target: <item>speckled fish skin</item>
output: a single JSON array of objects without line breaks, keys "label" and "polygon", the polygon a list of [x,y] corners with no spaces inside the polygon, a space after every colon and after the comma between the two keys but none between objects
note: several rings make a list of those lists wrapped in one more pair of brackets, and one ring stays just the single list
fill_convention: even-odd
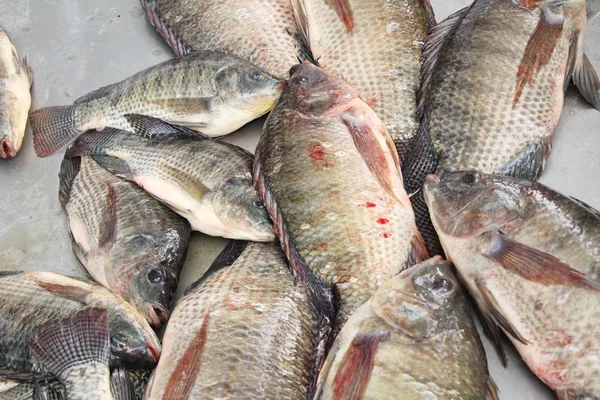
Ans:
[{"label": "speckled fish skin", "polygon": [[67,145],[86,130],[110,127],[128,130],[132,129],[123,115],[130,113],[136,113],[152,116],[173,123],[186,126],[209,137],[216,137],[229,134],[271,110],[281,92],[280,81],[249,62],[233,56],[217,52],[205,51],[169,60],[140,72],[120,82],[99,89],[77,100],[73,106],[47,107],[31,112],[30,119],[36,152],[40,158],[54,153]]},{"label": "speckled fish skin", "polygon": [[80,261],[95,280],[132,304],[153,326],[159,326],[168,319],[173,294],[177,288],[181,268],[185,260],[191,230],[188,222],[145,192],[135,184],[115,176],[100,166],[90,157],[64,158],[61,166],[59,198],[68,215],[73,248]]},{"label": "speckled fish skin", "polygon": [[339,293],[339,311],[337,322],[338,328],[353,311],[369,299],[379,286],[402,270],[428,257],[420,235],[417,230],[410,202],[403,188],[395,148],[384,127],[373,111],[358,97],[356,91],[341,79],[309,64],[300,64],[292,69],[290,81],[279,102],[265,124],[257,149],[254,167],[255,184],[274,222],[275,230],[296,274],[305,265],[322,281],[336,286]]},{"label": "speckled fish skin", "polygon": [[469,306],[451,270],[451,264],[436,257],[412,267],[382,285],[369,301],[359,308],[350,318],[337,337],[320,373],[316,399],[415,399],[485,399],[489,378],[485,353],[477,332]]},{"label": "speckled fish skin", "polygon": [[[421,44],[427,35],[429,17],[433,20],[433,15],[429,16],[427,8],[420,0],[386,1],[380,0],[347,0],[339,1],[317,0],[292,0],[298,21],[299,31],[306,31],[305,36],[313,58],[319,66],[331,73],[339,74],[356,89],[363,100],[372,107],[384,124],[397,147],[401,160],[417,132],[418,122],[416,116],[417,107],[416,94],[419,84]],[[335,4],[347,4],[351,30],[338,13]]]},{"label": "speckled fish skin", "polygon": [[[235,239],[266,242],[274,240],[272,226],[265,208],[252,183],[252,155],[241,148],[230,144],[187,135],[182,129],[159,120],[143,116],[128,116],[139,135],[114,129],[84,134],[67,153],[68,157],[92,154],[99,163],[117,175],[136,183],[190,222],[192,229],[209,235]],[[164,136],[151,139],[143,136],[161,129]]]},{"label": "speckled fish skin", "polygon": [[157,361],[161,347],[156,335],[147,322],[133,307],[101,286],[93,283],[48,272],[1,272],[0,280],[0,370],[22,373],[47,372],[32,357],[26,342],[41,324],[68,318],[83,309],[90,306],[108,309],[111,328],[111,363],[115,365],[123,363],[138,365],[153,365]]},{"label": "speckled fish skin", "polygon": [[33,81],[33,73],[28,64],[27,57],[21,60],[6,31],[0,28],[0,158],[14,158],[21,147],[25,132],[31,100],[30,87]]},{"label": "speckled fish skin", "polygon": [[251,62],[272,74],[283,79],[287,78],[289,69],[298,62],[297,56],[302,49],[296,30],[291,4],[288,0],[210,0],[206,1],[186,0],[139,0],[150,21],[179,56],[191,51],[214,50],[234,55]]},{"label": "speckled fish skin", "polygon": [[[538,183],[502,176],[468,171],[451,173],[445,172],[430,178],[425,187],[425,192],[434,223],[448,257],[453,263],[482,311],[494,309],[512,325],[509,330],[492,317],[491,321],[514,333],[508,335],[532,371],[558,394],[560,399],[600,398],[599,364],[600,346],[600,301],[598,264],[600,266],[600,220],[598,212],[583,203],[562,195]],[[544,268],[534,269],[528,278],[495,257],[498,246],[498,235],[490,242],[488,234],[498,230],[502,232],[500,239],[505,242],[509,240],[551,255],[545,258],[553,273],[558,273],[563,266],[551,260],[553,256],[575,270],[566,282],[552,282],[544,272]],[[525,258],[513,252],[507,258],[518,259],[522,268],[529,268],[541,256]],[[485,302],[486,296],[495,300]]]},{"label": "speckled fish skin", "polygon": [[145,396],[147,400],[170,398],[203,399],[207,398],[234,399],[307,399],[316,370],[313,363],[320,347],[318,322],[322,317],[322,311],[317,311],[304,285],[295,284],[284,255],[278,245],[270,244],[232,242],[205,275],[178,301],[163,338],[164,352],[148,386]]},{"label": "speckled fish skin", "polygon": [[[439,154],[439,167],[452,171],[473,170],[521,177],[535,180],[540,176],[550,152],[552,134],[558,122],[563,106],[565,88],[571,78],[570,71],[577,58],[583,57],[583,40],[586,29],[585,0],[562,1],[563,5],[541,9],[529,9],[509,0],[477,0],[471,5],[438,25],[449,32],[437,56],[437,62],[431,72],[425,72],[422,104],[424,117],[424,128],[430,135]],[[545,28],[548,34],[538,47],[532,46],[537,27]],[[551,55],[541,47],[550,46]],[[442,40],[442,35],[438,33],[435,41]],[[526,82],[529,71],[531,82]]]}]

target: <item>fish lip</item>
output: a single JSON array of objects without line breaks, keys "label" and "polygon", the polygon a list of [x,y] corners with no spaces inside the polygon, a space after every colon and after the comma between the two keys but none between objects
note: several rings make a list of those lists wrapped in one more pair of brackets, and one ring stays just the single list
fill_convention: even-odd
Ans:
[{"label": "fish lip", "polygon": [[168,321],[170,313],[165,307],[160,304],[149,304],[146,309],[146,317],[149,321],[151,325],[155,327],[159,327]]},{"label": "fish lip", "polygon": [[4,136],[0,142],[0,158],[11,158],[15,157],[16,153],[14,146],[11,140],[8,136]]}]

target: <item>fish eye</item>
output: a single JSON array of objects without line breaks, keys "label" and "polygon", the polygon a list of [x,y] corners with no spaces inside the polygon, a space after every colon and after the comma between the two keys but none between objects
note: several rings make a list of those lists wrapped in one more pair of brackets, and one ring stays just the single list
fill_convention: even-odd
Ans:
[{"label": "fish eye", "polygon": [[260,81],[264,80],[265,76],[261,71],[256,70],[256,71],[251,72],[251,77],[253,80]]},{"label": "fish eye", "polygon": [[469,185],[471,185],[479,181],[479,174],[471,172],[466,172],[468,173],[463,174],[461,178],[461,181],[466,184]]},{"label": "fish eye", "polygon": [[303,85],[307,83],[308,82],[308,78],[305,76],[301,75],[299,76],[298,76],[293,79],[293,83],[297,84],[298,85]]},{"label": "fish eye", "polygon": [[445,277],[437,276],[434,280],[431,287],[432,291],[433,291],[439,294],[444,294],[449,292],[453,290],[454,286],[453,282]]},{"label": "fish eye", "polygon": [[117,334],[112,337],[112,344],[117,350],[121,350],[125,349],[126,345],[127,339],[124,335],[120,334]]},{"label": "fish eye", "polygon": [[265,207],[264,203],[262,202],[264,201],[259,200],[255,200],[254,202],[254,206],[259,209],[264,209]]},{"label": "fish eye", "polygon": [[147,277],[149,282],[154,284],[158,284],[164,281],[164,276],[161,270],[157,268],[152,268],[152,269],[148,271]]}]

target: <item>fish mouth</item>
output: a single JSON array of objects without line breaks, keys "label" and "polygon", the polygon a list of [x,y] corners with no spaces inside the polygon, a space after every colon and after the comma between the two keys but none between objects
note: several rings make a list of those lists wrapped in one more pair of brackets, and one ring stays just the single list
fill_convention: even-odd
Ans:
[{"label": "fish mouth", "polygon": [[146,318],[148,319],[150,324],[154,327],[159,327],[168,321],[170,315],[169,311],[165,309],[165,307],[159,304],[151,304],[147,306]]},{"label": "fish mouth", "polygon": [[0,158],[11,158],[15,157],[16,153],[14,146],[11,140],[8,136],[4,136],[0,142]]}]

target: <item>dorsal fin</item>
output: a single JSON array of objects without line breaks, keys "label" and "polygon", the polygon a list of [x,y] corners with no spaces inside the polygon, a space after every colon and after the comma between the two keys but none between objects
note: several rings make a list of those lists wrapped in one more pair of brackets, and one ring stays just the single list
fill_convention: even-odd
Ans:
[{"label": "dorsal fin", "polygon": [[74,102],[74,104],[78,104],[85,103],[105,97],[114,91],[115,87],[121,84],[121,81],[116,83],[110,84],[99,88],[88,93],[78,98]]}]

